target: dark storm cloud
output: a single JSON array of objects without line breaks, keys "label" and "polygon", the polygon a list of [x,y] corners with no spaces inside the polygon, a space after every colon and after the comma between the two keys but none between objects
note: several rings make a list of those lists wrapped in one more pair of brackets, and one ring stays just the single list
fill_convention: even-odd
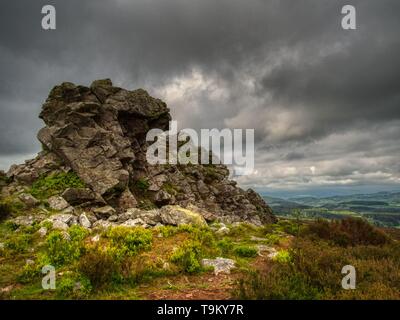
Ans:
[{"label": "dark storm cloud", "polygon": [[[400,138],[395,124],[400,117],[400,41],[398,35],[400,28],[400,3],[396,0],[351,0],[357,9],[358,30],[354,31],[341,30],[341,7],[349,1],[313,0],[294,1],[290,0],[161,0],[101,0],[71,1],[3,0],[0,13],[0,154],[2,167],[25,154],[31,154],[39,149],[35,136],[42,123],[37,118],[40,108],[52,86],[65,80],[88,85],[93,79],[110,77],[116,85],[131,88],[143,87],[166,101],[182,127],[207,128],[217,127],[256,128],[257,162],[274,161],[282,168],[296,166],[315,167],[314,177],[321,169],[327,182],[332,177],[354,177],[354,170],[366,175],[380,168],[396,176],[400,169],[392,160],[398,156],[398,147],[387,144]],[[43,31],[40,26],[41,7],[46,4],[54,4],[57,10],[57,31]],[[347,163],[357,151],[374,160],[367,163],[357,163],[359,171],[337,163]],[[260,169],[260,177],[249,177],[250,181],[282,181],[282,172],[267,173],[266,169]],[[311,179],[304,173],[297,182],[310,184]],[[381,156],[377,150],[387,153],[385,161],[377,159]],[[284,177],[295,170],[289,169],[283,172]],[[329,169],[334,164],[326,162],[335,160],[335,169]]]}]

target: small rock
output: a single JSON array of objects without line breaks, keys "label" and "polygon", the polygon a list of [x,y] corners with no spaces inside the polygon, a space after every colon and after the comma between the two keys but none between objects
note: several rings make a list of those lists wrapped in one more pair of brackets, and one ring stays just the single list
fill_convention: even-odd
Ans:
[{"label": "small rock", "polygon": [[268,239],[259,237],[251,236],[250,240],[253,241],[265,241]]},{"label": "small rock", "polygon": [[32,225],[34,221],[32,216],[19,216],[14,219],[13,222],[19,226],[30,226]]},{"label": "small rock", "polygon": [[65,214],[73,214],[75,210],[76,209],[72,206],[69,206],[63,210],[62,213]]},{"label": "small rock", "polygon": [[91,223],[86,214],[87,213],[82,213],[79,217],[79,221],[80,225],[86,228],[90,228],[92,224]]},{"label": "small rock", "polygon": [[56,214],[51,216],[47,219],[45,220],[53,222],[58,221],[62,222],[68,226],[70,226],[76,224],[77,224],[77,217],[71,214],[61,213],[60,214]]},{"label": "small rock", "polygon": [[41,237],[42,237],[46,236],[47,232],[48,231],[46,227],[42,227],[37,231],[40,236]]},{"label": "small rock", "polygon": [[69,226],[64,222],[60,220],[57,220],[53,221],[53,228],[57,230],[68,230]]},{"label": "small rock", "polygon": [[217,259],[202,259],[201,264],[205,267],[214,267],[214,272],[216,276],[220,273],[225,273],[230,274],[230,270],[235,267],[235,262],[234,260],[220,257],[215,258]]},{"label": "small rock", "polygon": [[134,219],[130,219],[120,225],[122,226],[129,227],[133,227],[140,226],[145,228],[149,227],[141,218],[138,218]]},{"label": "small rock", "polygon": [[23,193],[18,196],[18,197],[27,207],[31,208],[36,206],[40,204],[40,201],[36,199],[36,198],[31,195],[26,193]]},{"label": "small rock", "polygon": [[101,219],[108,219],[108,218],[116,213],[115,209],[110,206],[105,206],[103,207],[97,208],[93,210],[93,211],[98,218]]},{"label": "small rock", "polygon": [[26,259],[26,263],[25,261],[26,265],[33,265],[35,263],[34,260],[30,259]]},{"label": "small rock", "polygon": [[264,245],[257,245],[258,253],[261,256],[265,256],[261,253],[264,252],[268,252],[267,257],[271,259],[272,259],[278,254],[277,250],[273,247],[268,246]]},{"label": "small rock", "polygon": [[7,293],[11,291],[14,287],[13,283],[12,285],[10,285],[6,287],[0,289],[0,292],[3,293]]},{"label": "small rock", "polygon": [[113,215],[109,217],[108,220],[108,221],[113,222],[114,222],[118,221],[119,217],[118,219],[118,215]]},{"label": "small rock", "polygon": [[63,197],[59,196],[52,196],[54,197],[50,197],[47,201],[49,205],[50,208],[54,210],[63,210],[69,207],[70,206],[69,204]]},{"label": "small rock", "polygon": [[164,262],[163,265],[162,269],[163,268],[165,270],[169,270],[170,268],[170,264],[168,262]]},{"label": "small rock", "polygon": [[93,228],[95,228],[106,229],[115,225],[115,224],[109,221],[103,220],[99,220],[97,221],[93,224]]},{"label": "small rock", "polygon": [[222,227],[216,231],[216,234],[221,235],[226,235],[230,233],[230,229],[224,226]]},{"label": "small rock", "polygon": [[91,239],[92,242],[98,242],[100,239],[100,235],[98,234],[93,237]]}]

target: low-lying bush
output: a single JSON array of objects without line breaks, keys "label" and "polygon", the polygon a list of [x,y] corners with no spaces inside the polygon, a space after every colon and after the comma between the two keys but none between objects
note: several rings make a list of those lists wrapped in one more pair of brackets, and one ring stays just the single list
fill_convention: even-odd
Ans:
[{"label": "low-lying bush", "polygon": [[84,299],[88,297],[92,290],[92,286],[89,279],[79,274],[74,273],[70,272],[60,278],[62,279],[57,282],[56,291],[58,298],[80,299]]},{"label": "low-lying bush", "polygon": [[126,256],[131,256],[136,255],[139,251],[143,250],[147,250],[151,248],[152,240],[152,232],[148,230],[141,227],[129,228],[120,226],[112,228],[106,231],[105,235],[110,241],[111,248],[115,253],[121,259]]},{"label": "low-lying bush", "polygon": [[113,254],[106,249],[102,248],[98,246],[88,248],[80,259],[78,264],[78,268],[79,272],[90,280],[90,284],[95,288],[101,288],[106,286],[112,282],[115,279],[119,278],[120,262],[114,258]]},{"label": "low-lying bush", "polygon": [[248,246],[239,246],[234,249],[234,253],[238,256],[240,257],[244,257],[248,258],[255,257],[258,255],[258,251],[256,248]]},{"label": "low-lying bush", "polygon": [[170,258],[170,261],[176,264],[182,268],[186,272],[191,273],[195,273],[201,271],[201,265],[200,261],[202,252],[201,244],[197,241],[190,240],[185,242],[177,249],[173,253]]},{"label": "low-lying bush", "polygon": [[325,240],[332,241],[334,244],[346,247],[348,246],[365,245],[382,245],[390,242],[389,237],[382,231],[371,225],[365,220],[358,218],[346,218],[341,220],[334,220],[330,222],[325,220],[319,220],[309,226],[307,231],[309,234]]},{"label": "low-lying bush", "polygon": [[[236,298],[247,299],[387,299],[400,299],[400,245],[396,243],[377,246],[363,246],[343,247],[324,240],[308,238],[299,238],[295,242],[289,251],[281,251],[275,258],[272,264],[266,272],[252,273],[239,281],[234,293]],[[340,272],[345,265],[353,265],[356,269],[356,290],[344,290],[340,284],[344,275]]]},{"label": "low-lying bush", "polygon": [[85,249],[83,241],[87,235],[88,231],[82,227],[78,226],[73,226],[69,229],[68,233],[69,239],[66,234],[60,231],[52,231],[48,236],[46,240],[46,256],[48,261],[56,266],[61,266],[78,260],[81,256]]}]

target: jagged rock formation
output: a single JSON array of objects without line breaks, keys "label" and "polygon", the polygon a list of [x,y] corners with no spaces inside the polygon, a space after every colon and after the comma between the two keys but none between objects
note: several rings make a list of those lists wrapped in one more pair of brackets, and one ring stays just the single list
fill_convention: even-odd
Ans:
[{"label": "jagged rock formation", "polygon": [[[90,87],[78,86],[71,83],[64,83],[53,88],[43,106],[40,116],[47,125],[39,131],[38,137],[45,149],[35,159],[24,162],[25,164],[12,166],[7,174],[7,178],[14,181],[5,192],[12,192],[24,185],[30,185],[41,176],[56,172],[74,171],[85,184],[87,188],[70,188],[60,194],[70,205],[82,207],[87,211],[95,212],[98,207],[110,206],[116,212],[104,215],[105,219],[124,214],[130,208],[152,209],[170,205],[178,205],[183,208],[196,206],[196,210],[208,221],[218,219],[230,222],[239,221],[248,221],[259,224],[273,222],[275,219],[270,208],[257,193],[252,190],[245,191],[236,186],[236,182],[228,180],[229,170],[223,165],[149,165],[145,156],[148,145],[145,139],[148,131],[153,128],[167,130],[171,116],[165,103],[152,97],[145,91],[141,89],[130,91],[113,86],[110,79],[94,81]],[[89,224],[89,219],[85,216],[82,220]],[[56,198],[49,201],[56,202]]]}]

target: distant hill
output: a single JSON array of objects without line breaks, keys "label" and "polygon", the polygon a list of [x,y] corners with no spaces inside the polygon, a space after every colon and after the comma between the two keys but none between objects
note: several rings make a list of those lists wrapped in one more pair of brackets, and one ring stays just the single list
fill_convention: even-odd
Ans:
[{"label": "distant hill", "polygon": [[400,192],[380,192],[371,194],[359,194],[339,196],[321,197],[313,197],[309,196],[301,197],[292,197],[287,199],[283,199],[275,197],[263,196],[277,215],[281,215],[285,216],[290,215],[294,209],[300,209],[303,215],[312,218],[323,218],[336,219],[345,217],[350,215],[363,217],[380,226],[400,227]]}]

